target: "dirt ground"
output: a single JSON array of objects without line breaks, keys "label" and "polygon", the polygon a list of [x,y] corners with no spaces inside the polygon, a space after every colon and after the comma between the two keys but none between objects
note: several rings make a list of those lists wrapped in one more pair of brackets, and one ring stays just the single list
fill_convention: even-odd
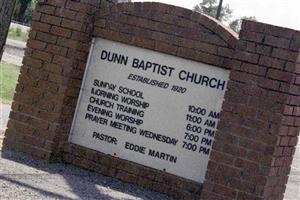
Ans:
[{"label": "dirt ground", "polygon": [[26,199],[35,200],[49,199],[71,200],[75,199],[100,200],[173,200],[173,199],[164,195],[154,192],[104,176],[94,173],[69,165],[60,163],[56,164],[47,163],[39,160],[35,160],[27,156],[17,153],[0,149],[0,200],[22,200]]}]

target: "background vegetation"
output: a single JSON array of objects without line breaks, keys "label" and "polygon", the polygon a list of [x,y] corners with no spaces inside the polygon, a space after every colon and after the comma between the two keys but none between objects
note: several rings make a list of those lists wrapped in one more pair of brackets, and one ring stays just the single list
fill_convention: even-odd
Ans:
[{"label": "background vegetation", "polygon": [[19,23],[28,25],[30,24],[32,19],[32,15],[36,5],[36,0],[17,0],[16,3],[15,9],[13,17],[13,21],[19,22]]},{"label": "background vegetation", "polygon": [[6,103],[10,103],[12,101],[16,86],[18,77],[20,73],[20,67],[16,66],[12,64],[8,64],[4,62],[1,62],[0,65],[0,102]]},{"label": "background vegetation", "polygon": [[[232,19],[232,15],[233,11],[228,4],[226,4],[222,6],[222,7],[220,15],[220,21],[226,24],[227,25],[236,32],[239,32],[241,28],[241,24],[242,20],[248,20],[257,21],[256,17],[254,16],[244,16],[240,18],[236,19]],[[194,11],[195,11],[206,14],[210,16],[215,18],[217,13],[218,6],[219,0],[202,0],[199,4],[194,7]]]},{"label": "background vegetation", "polygon": [[17,28],[10,28],[8,34],[8,38],[10,39],[26,42],[28,38],[29,32],[28,33],[29,29],[28,31],[24,31],[19,27],[15,27]]},{"label": "background vegetation", "polygon": [[[29,25],[31,23],[33,11],[34,11],[37,1],[38,0],[17,0],[16,3],[15,12],[14,10],[13,20],[23,24]],[[241,23],[243,19],[251,20],[256,21],[256,18],[253,16],[244,16],[238,19],[232,19],[232,15],[233,11],[228,4],[226,4],[222,6],[222,8],[220,17],[220,21],[224,22],[227,25],[234,30],[234,31],[239,32],[241,27]],[[220,0],[200,0],[200,3],[194,7],[194,11],[200,12],[206,14],[215,18],[217,13],[218,5],[218,4]]]}]

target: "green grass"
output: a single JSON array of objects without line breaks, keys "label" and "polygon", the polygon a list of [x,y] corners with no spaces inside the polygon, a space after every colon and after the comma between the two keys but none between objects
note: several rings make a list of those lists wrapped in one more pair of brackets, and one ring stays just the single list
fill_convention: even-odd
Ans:
[{"label": "green grass", "polygon": [[28,39],[28,35],[29,35],[28,31],[24,31],[26,32],[22,31],[22,29],[18,27],[16,28],[10,28],[8,34],[8,38],[10,39],[26,42]]},{"label": "green grass", "polygon": [[9,103],[12,101],[16,86],[18,77],[20,73],[20,67],[16,66],[12,64],[8,64],[4,62],[1,62],[0,65],[0,102],[5,103]]}]

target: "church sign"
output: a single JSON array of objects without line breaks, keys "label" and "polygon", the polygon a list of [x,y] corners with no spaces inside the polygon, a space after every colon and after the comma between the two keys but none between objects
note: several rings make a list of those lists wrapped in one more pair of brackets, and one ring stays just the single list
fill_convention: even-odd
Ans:
[{"label": "church sign", "polygon": [[167,172],[182,177],[202,183],[205,175],[210,153],[229,76],[229,71],[224,69],[141,48],[104,39],[96,38],[93,42],[78,102],[70,136],[70,142],[107,154]]}]

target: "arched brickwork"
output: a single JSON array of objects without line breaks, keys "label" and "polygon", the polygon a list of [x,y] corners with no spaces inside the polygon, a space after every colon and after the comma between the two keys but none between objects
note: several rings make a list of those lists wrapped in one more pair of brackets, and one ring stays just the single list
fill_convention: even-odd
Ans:
[{"label": "arched brickwork", "polygon": [[159,3],[149,2],[143,3],[121,3],[111,7],[107,12],[101,12],[97,13],[92,34],[95,37],[101,37],[161,52],[205,63],[227,68],[226,61],[226,57],[230,57],[238,41],[238,35],[213,18],[187,9]]}]

